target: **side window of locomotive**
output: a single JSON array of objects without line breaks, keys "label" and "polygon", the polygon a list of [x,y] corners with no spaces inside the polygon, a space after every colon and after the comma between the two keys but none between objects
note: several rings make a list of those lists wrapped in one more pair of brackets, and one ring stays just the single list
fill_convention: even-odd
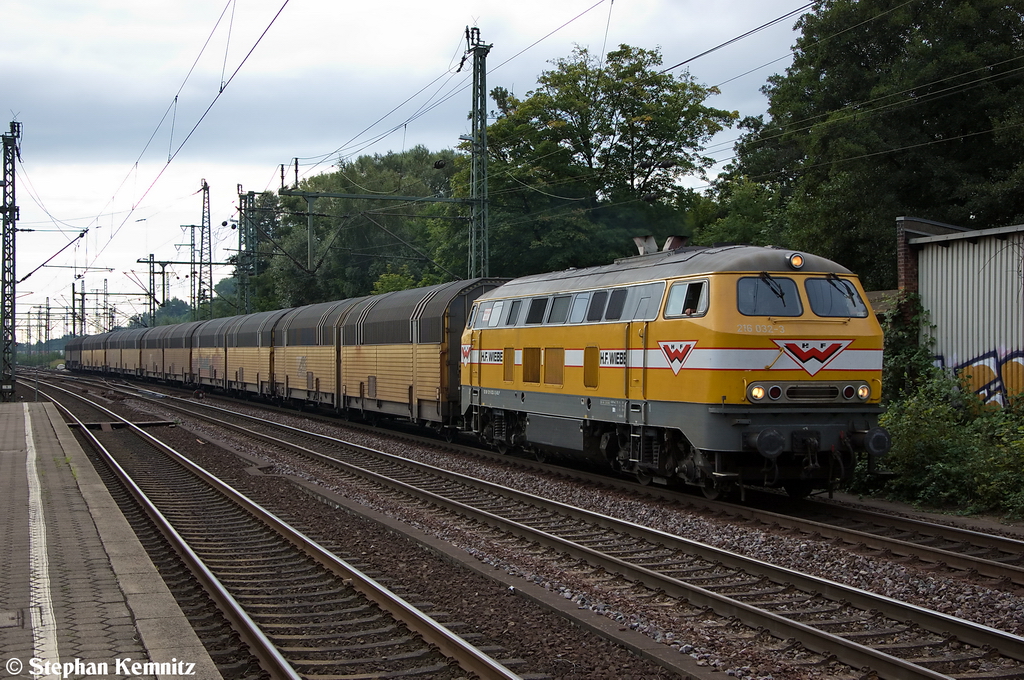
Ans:
[{"label": "side window of locomotive", "polygon": [[852,283],[844,278],[810,278],[805,281],[805,288],[812,311],[818,316],[827,317],[852,317],[863,318],[868,316],[868,310]]},{"label": "side window of locomotive", "polygon": [[740,313],[749,316],[795,317],[802,315],[802,307],[796,284],[792,279],[771,276],[766,274],[759,277],[742,277],[737,284],[737,303]]},{"label": "side window of locomotive", "polygon": [[485,327],[490,325],[491,315],[494,302],[484,302],[479,307],[477,316],[478,320],[474,327],[477,328]]},{"label": "side window of locomotive", "polygon": [[605,314],[605,320],[611,321],[620,320],[628,293],[628,289],[621,288],[613,291],[610,296]]},{"label": "side window of locomotive", "polygon": [[591,299],[586,318],[587,321],[599,321],[603,318],[608,295],[607,291],[598,291],[593,294]]},{"label": "side window of locomotive", "polygon": [[568,316],[572,296],[566,295],[564,296],[557,296],[553,298],[550,312],[547,319],[547,323],[552,324],[557,324],[564,323]]},{"label": "side window of locomotive", "polygon": [[635,312],[630,316],[635,320],[641,320],[647,318],[650,307],[652,307],[652,298],[648,295],[644,295],[638,299]]},{"label": "side window of locomotive", "polygon": [[670,289],[665,308],[665,317],[677,317],[702,316],[707,312],[708,304],[708,288],[707,281],[697,281],[693,282],[683,282],[674,284]]},{"label": "side window of locomotive", "polygon": [[505,301],[496,301],[491,310],[490,318],[487,325],[491,327],[495,327],[499,325],[502,315],[502,311],[505,305]]},{"label": "side window of locomotive", "polygon": [[475,319],[480,305],[474,305],[471,309],[467,319],[466,328],[473,328]]},{"label": "side window of locomotive", "polygon": [[525,322],[527,324],[539,324],[543,322],[545,312],[547,308],[548,298],[536,298],[531,301]]},{"label": "side window of locomotive", "polygon": [[663,282],[638,286],[632,289],[633,293],[626,308],[632,312],[625,317],[635,320],[644,320],[648,321],[656,319],[658,314],[665,287]]},{"label": "side window of locomotive", "polygon": [[569,323],[579,323],[583,321],[586,315],[587,309],[590,299],[591,293],[581,293],[576,295],[572,305],[571,311],[569,315]]},{"label": "side window of locomotive", "polygon": [[522,300],[515,300],[511,303],[506,324],[508,326],[515,326],[518,320],[520,309],[522,305]]}]

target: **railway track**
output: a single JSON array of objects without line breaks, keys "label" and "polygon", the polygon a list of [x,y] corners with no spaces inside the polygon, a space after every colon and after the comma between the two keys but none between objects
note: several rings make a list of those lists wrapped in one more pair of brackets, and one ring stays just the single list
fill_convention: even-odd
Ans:
[{"label": "railway track", "polygon": [[[663,487],[650,486],[639,489],[636,482],[547,464],[539,461],[507,456],[448,442],[447,447],[476,456],[564,476],[568,475],[600,485],[645,495],[712,513],[735,522],[798,532],[812,541],[825,541],[862,551],[874,551],[878,556],[918,562],[936,570],[947,569],[975,579],[986,579],[991,587],[1024,586],[1024,539],[993,534],[947,524],[942,524],[807,499],[798,501],[776,494],[756,494],[749,505],[706,499]],[[439,441],[406,432],[393,434],[416,443],[437,446]],[[124,385],[130,390],[138,389],[130,385]]]},{"label": "railway track", "polygon": [[[481,678],[518,678],[515,674],[416,608],[430,604],[408,602],[306,537],[146,433],[96,402],[52,385],[47,387],[62,393],[49,395],[94,443],[113,470],[157,524],[224,613],[271,677],[321,679],[381,676],[391,674],[436,678],[463,678],[469,673]],[[106,440],[124,439],[112,454],[65,402],[71,397],[99,413],[104,422],[123,424],[124,428],[103,434]]]},{"label": "railway track", "polygon": [[[351,445],[220,409],[217,416],[196,416],[309,457],[397,493],[411,496],[549,548],[554,554],[586,561],[594,569],[642,584],[656,597],[669,596],[737,618],[754,628],[768,630],[778,638],[794,638],[810,650],[832,655],[855,668],[867,668],[886,678],[1024,678],[1024,638],[842,585],[763,563],[662,532],[515,491]],[[210,412],[216,406],[179,403],[179,407],[195,415],[197,410]],[[302,444],[285,441],[280,432],[302,439]]]}]

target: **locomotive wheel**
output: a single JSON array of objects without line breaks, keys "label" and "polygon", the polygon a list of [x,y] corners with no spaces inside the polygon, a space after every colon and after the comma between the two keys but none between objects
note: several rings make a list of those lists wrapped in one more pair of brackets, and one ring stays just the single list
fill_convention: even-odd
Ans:
[{"label": "locomotive wheel", "polygon": [[635,476],[640,485],[644,486],[648,486],[653,480],[653,475],[643,471],[638,471]]},{"label": "locomotive wheel", "polygon": [[499,454],[503,455],[507,454],[510,448],[508,444],[503,441],[499,441],[495,443],[495,448]]},{"label": "locomotive wheel", "polygon": [[710,486],[706,485],[702,486],[701,489],[705,497],[709,500],[717,500],[721,497],[723,493],[722,489],[716,486],[712,483]]}]

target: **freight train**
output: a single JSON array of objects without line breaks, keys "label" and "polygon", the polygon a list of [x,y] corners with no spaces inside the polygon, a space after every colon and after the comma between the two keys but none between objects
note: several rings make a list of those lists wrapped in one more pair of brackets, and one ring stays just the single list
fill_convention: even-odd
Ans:
[{"label": "freight train", "polygon": [[681,247],[622,259],[611,264],[505,280],[482,278],[364,297],[178,325],[122,330],[74,339],[66,348],[67,369],[151,380],[326,409],[366,419],[401,418],[448,434],[469,433],[501,452],[517,451],[588,462],[635,476],[643,483],[684,482],[714,496],[750,485],[784,488],[797,497],[847,481],[860,454],[872,464],[890,448],[890,436],[879,424],[883,335],[856,276],[836,263],[813,255],[762,246]]}]

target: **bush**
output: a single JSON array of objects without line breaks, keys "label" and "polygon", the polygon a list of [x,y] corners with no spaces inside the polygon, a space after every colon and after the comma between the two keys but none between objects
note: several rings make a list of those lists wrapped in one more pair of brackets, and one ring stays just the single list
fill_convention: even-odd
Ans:
[{"label": "bush", "polygon": [[1004,409],[988,407],[960,381],[936,369],[911,392],[892,402],[880,421],[892,434],[893,446],[884,463],[896,476],[886,484],[885,491],[891,498],[916,504],[968,512],[996,512],[1018,517],[1024,516],[1024,444],[1024,410],[1018,404]]},{"label": "bush", "polygon": [[921,331],[928,323],[928,314],[922,304],[918,294],[901,290],[892,298],[890,307],[882,316],[881,322],[884,335],[883,388],[883,401],[889,403],[914,391],[918,385],[932,377],[936,370],[930,345],[921,343]]},{"label": "bush", "polygon": [[964,376],[955,377],[933,365],[929,344],[921,344],[921,330],[927,323],[927,313],[916,294],[901,291],[882,320],[885,339],[883,374],[883,400],[888,406],[879,423],[891,433],[893,446],[881,465],[892,474],[881,478],[868,473],[866,461],[859,462],[848,491],[864,494],[879,493],[893,500],[965,513],[982,512],[1000,513],[1015,518],[1024,518],[1024,397],[1012,398],[1004,409],[983,403],[968,386]]}]

